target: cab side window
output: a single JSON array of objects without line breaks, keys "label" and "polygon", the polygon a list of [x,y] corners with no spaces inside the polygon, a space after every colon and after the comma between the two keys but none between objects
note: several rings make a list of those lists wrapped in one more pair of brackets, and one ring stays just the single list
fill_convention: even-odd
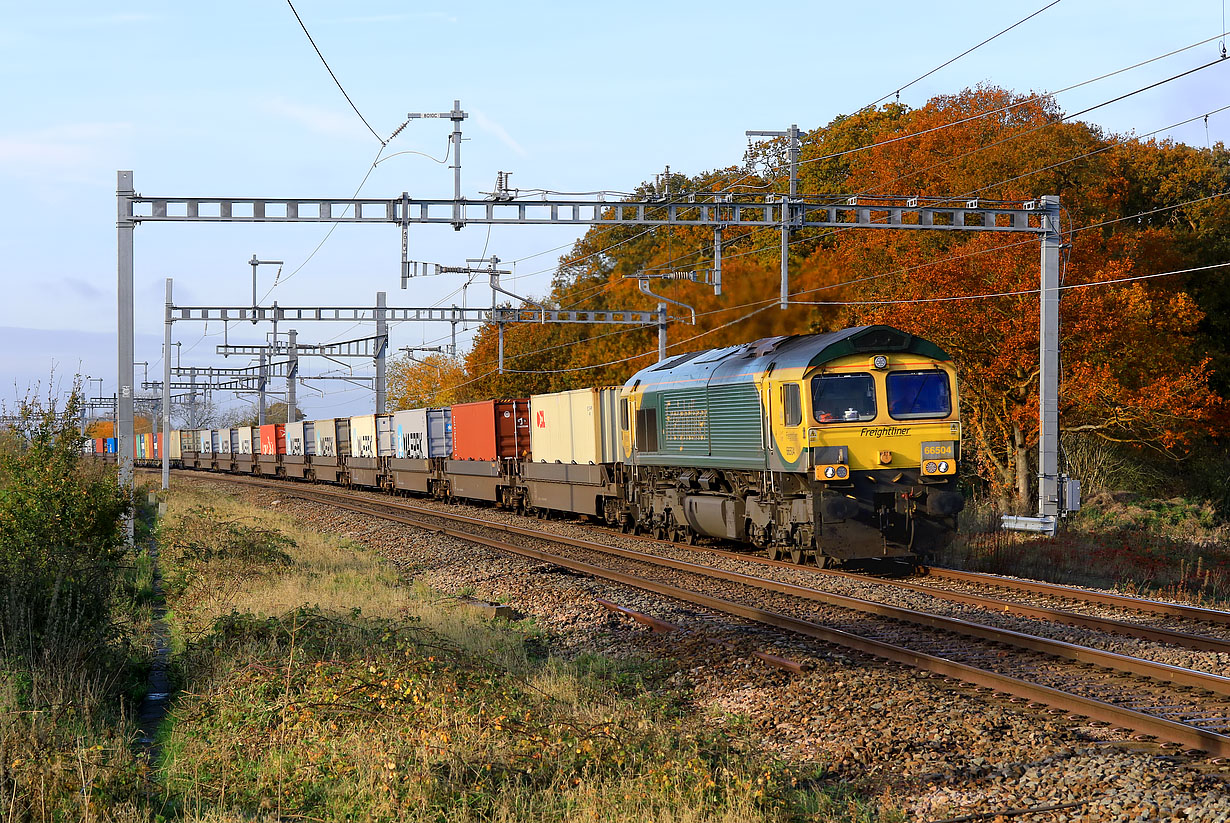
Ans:
[{"label": "cab side window", "polygon": [[802,421],[801,394],[799,385],[791,383],[782,385],[782,407],[785,426],[798,426]]}]

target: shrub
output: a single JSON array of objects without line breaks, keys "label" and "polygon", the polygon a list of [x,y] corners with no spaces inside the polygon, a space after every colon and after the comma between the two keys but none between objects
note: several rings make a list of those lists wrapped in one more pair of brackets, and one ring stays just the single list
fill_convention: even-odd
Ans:
[{"label": "shrub", "polygon": [[132,507],[114,472],[83,459],[77,424],[81,398],[79,385],[61,411],[54,400],[25,399],[0,443],[0,652],[6,657],[52,660],[70,666],[85,662],[93,649],[112,635],[111,604],[125,552],[122,518]]}]

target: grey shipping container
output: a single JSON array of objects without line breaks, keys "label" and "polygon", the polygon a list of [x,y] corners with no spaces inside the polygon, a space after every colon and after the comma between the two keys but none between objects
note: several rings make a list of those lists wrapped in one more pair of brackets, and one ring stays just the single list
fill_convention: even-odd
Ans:
[{"label": "grey shipping container", "polygon": [[397,458],[425,458],[450,457],[452,450],[452,431],[451,408],[436,408],[434,409],[416,409],[399,411],[393,414],[393,433]]}]

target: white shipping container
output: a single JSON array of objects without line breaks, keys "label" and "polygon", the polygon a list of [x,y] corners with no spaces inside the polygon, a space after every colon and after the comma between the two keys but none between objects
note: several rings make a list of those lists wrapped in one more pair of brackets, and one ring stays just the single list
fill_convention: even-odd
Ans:
[{"label": "white shipping container", "polygon": [[305,454],[304,435],[304,422],[286,423],[285,431],[286,455],[301,456]]},{"label": "white shipping container", "polygon": [[421,459],[428,457],[427,409],[400,410],[393,414],[393,425],[396,457],[401,458]]},{"label": "white shipping container", "polygon": [[229,434],[230,450],[232,454],[239,454],[241,453],[239,428],[232,428],[228,430]]},{"label": "white shipping container", "polygon": [[231,429],[223,429],[217,431],[217,452],[228,455],[232,453],[232,448]]},{"label": "white shipping container", "polygon": [[602,408],[603,392],[612,391],[588,388],[564,392],[530,396],[531,452],[535,462],[590,464],[605,462],[610,456],[605,453],[602,431]]},{"label": "white shipping container", "polygon": [[392,430],[392,414],[377,414],[350,417],[350,431],[351,455],[355,457],[375,457],[392,456],[395,452]]},{"label": "white shipping container", "polygon": [[212,434],[211,430],[197,430],[198,446],[198,451],[203,454],[212,454]]},{"label": "white shipping container", "polygon": [[315,454],[321,457],[337,457],[336,436],[336,423],[334,419],[323,419],[314,422],[314,429],[316,449]]},{"label": "white shipping container", "polygon": [[[254,454],[253,445],[253,428],[249,426],[239,427],[239,434],[240,454],[250,455]],[[257,445],[259,446],[259,440]]]}]

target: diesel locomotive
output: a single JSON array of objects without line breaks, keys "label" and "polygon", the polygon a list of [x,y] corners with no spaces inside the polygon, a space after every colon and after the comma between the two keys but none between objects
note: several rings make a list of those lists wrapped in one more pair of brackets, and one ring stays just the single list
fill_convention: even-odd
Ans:
[{"label": "diesel locomotive", "polygon": [[[895,328],[876,324],[824,334],[771,337],[744,344],[677,355],[636,372],[624,385],[415,410],[251,428],[173,432],[167,456],[178,467],[341,484],[444,499],[481,501],[539,516],[558,511],[589,516],[624,530],[682,542],[715,539],[765,551],[775,559],[828,566],[861,559],[923,556],[950,541],[965,500],[956,486],[961,433],[956,373],[949,356],[933,343]],[[137,464],[155,465],[161,457],[161,438],[148,435],[137,442]],[[109,444],[99,440],[94,449],[106,453]]]}]

